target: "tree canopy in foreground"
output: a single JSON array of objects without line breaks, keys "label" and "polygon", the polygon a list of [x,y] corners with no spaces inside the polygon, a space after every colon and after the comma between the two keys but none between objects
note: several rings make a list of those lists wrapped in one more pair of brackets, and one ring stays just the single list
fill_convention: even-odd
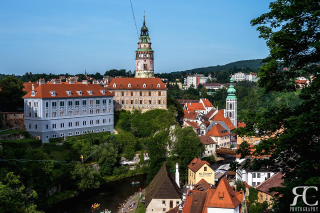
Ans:
[{"label": "tree canopy in foreground", "polygon": [[[239,135],[254,135],[258,129],[258,135],[267,135],[271,137],[262,141],[256,146],[255,154],[259,155],[266,154],[272,155],[269,159],[254,160],[254,166],[266,165],[275,169],[280,168],[285,175],[283,187],[273,189],[281,194],[276,201],[274,207],[275,212],[288,212],[295,196],[292,191],[295,186],[313,186],[320,187],[320,145],[319,141],[320,131],[320,67],[319,63],[320,57],[320,0],[278,0],[270,3],[270,11],[251,21],[252,26],[258,26],[257,30],[261,32],[259,37],[265,39],[270,52],[259,72],[259,86],[264,88],[266,94],[276,91],[283,92],[296,91],[297,89],[294,83],[296,77],[309,77],[312,83],[307,87],[302,89],[299,95],[301,103],[293,107],[285,104],[267,107],[264,111],[250,112],[245,119],[246,127],[237,129]],[[315,204],[319,195],[315,189],[308,189],[306,201],[310,204]],[[299,197],[296,206],[309,206]],[[244,154],[248,146],[243,146],[237,152]],[[300,188],[296,193],[301,195],[304,189]]]}]

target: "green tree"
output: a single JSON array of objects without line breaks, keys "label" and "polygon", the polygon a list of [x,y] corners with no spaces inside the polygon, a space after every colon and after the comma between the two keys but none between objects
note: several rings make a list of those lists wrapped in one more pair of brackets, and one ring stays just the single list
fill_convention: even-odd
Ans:
[{"label": "green tree", "polygon": [[0,94],[0,110],[2,111],[6,111],[13,112],[19,110],[17,109],[22,109],[23,111],[23,101],[22,97],[27,93],[23,90],[24,87],[23,82],[12,76],[8,76],[0,82],[0,89],[1,87]]},{"label": "green tree", "polygon": [[160,131],[152,137],[148,139],[147,140],[146,142],[148,151],[149,161],[149,167],[148,180],[150,180],[151,181],[160,169],[164,162],[165,162],[166,158],[167,151],[168,137],[169,132],[167,131]]},{"label": "green tree", "polygon": [[[259,70],[259,86],[265,88],[265,94],[269,94],[275,91],[281,92],[296,91],[294,82],[295,78],[302,75],[315,77],[309,86],[301,90],[299,96],[301,102],[293,107],[283,103],[276,106],[268,106],[262,111],[249,113],[245,119],[246,127],[237,131],[239,135],[255,135],[255,130],[259,130],[258,135],[267,135],[271,137],[259,143],[254,154],[259,155],[268,154],[272,156],[268,159],[254,160],[254,166],[266,165],[271,169],[280,169],[284,174],[284,187],[277,187],[273,189],[277,192],[276,196],[282,194],[275,201],[274,212],[287,212],[293,202],[294,196],[292,189],[297,186],[313,186],[320,187],[320,173],[319,169],[320,163],[320,144],[318,140],[320,133],[320,110],[320,95],[319,91],[320,83],[320,68],[318,64],[320,56],[320,34],[319,30],[320,22],[320,7],[319,0],[278,0],[270,3],[270,11],[251,21],[252,26],[257,26],[261,38],[265,39],[270,51],[269,56],[263,61],[267,62]],[[309,203],[315,203],[319,196],[317,190],[309,190],[306,198]],[[307,205],[300,200],[296,206],[303,207]],[[274,135],[277,130],[282,130]],[[239,153],[245,151],[241,149]],[[283,67],[289,68],[283,70]]]},{"label": "green tree", "polygon": [[116,158],[117,160],[118,155],[117,151],[111,143],[106,143],[102,145],[98,152],[93,155],[93,160],[98,161],[98,163],[100,167],[99,171],[101,175],[111,175],[115,166],[115,165],[117,162]]},{"label": "green tree", "polygon": [[71,173],[71,179],[75,180],[75,182],[79,190],[84,191],[87,189],[92,188],[98,188],[100,185],[99,179],[100,175],[99,172],[95,172],[93,168],[90,166],[85,166],[85,165],[81,163],[77,163]]},{"label": "green tree", "polygon": [[32,202],[37,198],[37,194],[36,191],[30,189],[25,187],[21,182],[19,179],[20,177],[15,175],[11,172],[9,172],[4,179],[1,180],[0,185],[0,213],[15,212],[34,212],[34,213],[38,212],[36,209],[36,205]]},{"label": "green tree", "polygon": [[182,181],[186,180],[187,176],[187,167],[194,157],[201,157],[205,149],[204,145],[196,135],[196,134],[192,128],[193,127],[187,127],[182,129],[180,128],[176,129],[175,134],[176,138],[176,142],[174,144],[173,154],[177,154],[179,159],[178,158],[179,163],[181,179]]}]

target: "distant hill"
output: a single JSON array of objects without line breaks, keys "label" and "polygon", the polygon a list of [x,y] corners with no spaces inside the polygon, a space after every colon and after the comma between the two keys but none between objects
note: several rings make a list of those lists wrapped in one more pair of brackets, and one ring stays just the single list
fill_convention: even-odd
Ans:
[{"label": "distant hill", "polygon": [[197,73],[207,73],[218,72],[224,70],[228,71],[229,70],[233,70],[236,65],[237,71],[240,69],[247,70],[253,70],[258,71],[259,69],[262,65],[262,59],[252,59],[250,60],[244,60],[233,62],[223,65],[221,65],[206,67],[191,69],[192,70],[179,71],[171,72],[172,75],[175,75],[181,72],[192,73],[192,72]]}]

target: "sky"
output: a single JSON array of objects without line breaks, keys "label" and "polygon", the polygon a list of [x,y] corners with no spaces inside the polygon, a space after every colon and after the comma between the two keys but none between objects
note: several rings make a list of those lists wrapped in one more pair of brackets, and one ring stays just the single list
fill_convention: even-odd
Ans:
[{"label": "sky", "polygon": [[[0,1],[0,73],[7,74],[23,75],[27,72],[38,73],[64,73],[75,74],[87,72],[91,74],[98,72],[104,74],[106,70],[115,69],[135,70],[135,52],[137,48],[138,37],[131,7],[130,0],[12,0],[9,1]],[[227,64],[234,61],[265,58],[268,54],[268,49],[264,40],[259,38],[259,32],[249,24],[251,20],[269,11],[268,7],[271,0],[161,0],[132,0],[133,9],[138,30],[142,27],[144,11],[154,54],[155,73],[165,73],[203,67]]]}]

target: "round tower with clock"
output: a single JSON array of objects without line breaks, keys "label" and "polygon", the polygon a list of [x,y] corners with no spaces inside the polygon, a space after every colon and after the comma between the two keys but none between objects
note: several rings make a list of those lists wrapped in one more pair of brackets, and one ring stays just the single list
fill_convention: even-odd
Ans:
[{"label": "round tower with clock", "polygon": [[229,117],[231,121],[235,127],[236,129],[237,127],[237,102],[236,91],[233,84],[233,79],[231,76],[230,81],[230,85],[227,91],[228,93],[228,97],[227,95],[226,101],[225,118]]},{"label": "round tower with clock", "polygon": [[135,71],[135,78],[153,78],[154,76],[154,52],[151,48],[151,44],[148,29],[145,24],[145,16],[144,19],[143,25],[141,29],[141,33],[139,39],[138,48],[136,51],[136,57],[135,62],[136,60]]}]

